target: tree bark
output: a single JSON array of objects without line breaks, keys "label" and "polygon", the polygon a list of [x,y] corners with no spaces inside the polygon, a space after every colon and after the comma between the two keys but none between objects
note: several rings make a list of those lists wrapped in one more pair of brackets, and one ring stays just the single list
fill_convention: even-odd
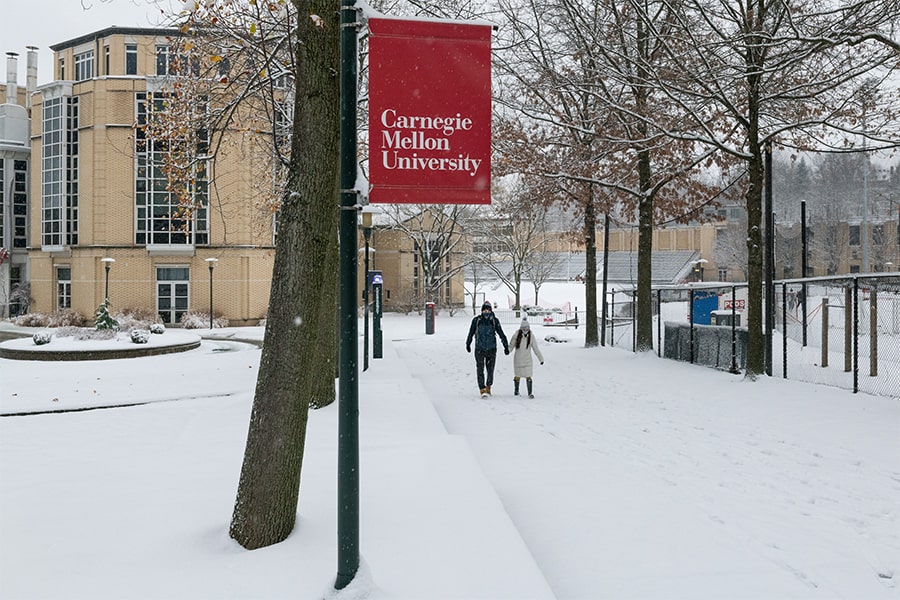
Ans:
[{"label": "tree bark", "polygon": [[[266,331],[241,475],[229,534],[245,548],[253,549],[283,541],[295,525],[309,405],[333,402],[335,362],[334,337],[337,278],[337,259],[339,118],[339,82],[336,75],[339,53],[339,27],[332,2],[293,0],[299,15],[295,40],[297,89],[288,190],[281,210]],[[317,13],[325,22],[325,27],[317,27],[313,20],[302,16]]]},{"label": "tree bark", "polygon": [[641,150],[638,155],[638,167],[642,194],[639,202],[638,211],[639,215],[638,232],[637,306],[636,325],[636,352],[653,351],[652,275],[653,198],[650,192],[651,182],[651,159],[649,151]]}]

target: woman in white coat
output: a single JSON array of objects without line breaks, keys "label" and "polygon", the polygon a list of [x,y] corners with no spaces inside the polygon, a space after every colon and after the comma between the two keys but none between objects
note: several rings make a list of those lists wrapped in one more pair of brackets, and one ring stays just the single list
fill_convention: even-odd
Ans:
[{"label": "woman in white coat", "polygon": [[544,359],[537,343],[537,338],[531,332],[527,318],[523,318],[520,328],[513,335],[510,341],[510,345],[514,350],[513,362],[514,372],[514,394],[519,396],[520,378],[525,377],[529,398],[534,398],[532,376],[533,366],[532,353],[536,356],[542,366]]}]

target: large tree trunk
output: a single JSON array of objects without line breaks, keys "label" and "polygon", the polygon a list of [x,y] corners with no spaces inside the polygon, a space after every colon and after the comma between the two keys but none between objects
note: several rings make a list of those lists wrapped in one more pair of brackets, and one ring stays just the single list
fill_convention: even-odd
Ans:
[{"label": "large tree trunk", "polygon": [[[335,71],[339,55],[339,29],[333,2],[294,0],[299,16],[296,34],[297,88],[288,191],[280,215],[266,332],[241,475],[230,530],[231,536],[248,550],[281,542],[291,533],[295,522],[309,406],[333,402],[336,353],[334,335],[337,280],[336,257],[338,214],[339,84]],[[301,15],[317,14],[326,20],[326,27],[316,27],[314,21]]]},{"label": "large tree trunk", "polygon": [[585,325],[585,347],[595,347],[599,345],[597,310],[597,275],[596,252],[596,212],[594,202],[592,185],[588,184],[588,195],[584,215],[585,250],[586,254],[585,285],[586,310]]}]

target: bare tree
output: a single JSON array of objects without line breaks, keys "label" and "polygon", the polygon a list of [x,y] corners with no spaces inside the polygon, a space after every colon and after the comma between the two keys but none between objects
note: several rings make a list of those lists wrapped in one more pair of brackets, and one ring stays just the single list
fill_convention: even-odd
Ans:
[{"label": "bare tree", "polygon": [[549,274],[548,269],[551,265],[551,257],[541,255],[541,250],[546,244],[546,218],[547,209],[539,197],[540,187],[529,186],[527,177],[509,177],[501,185],[495,185],[492,207],[483,209],[484,217],[476,221],[470,229],[478,241],[473,253],[474,261],[488,268],[515,297],[513,309],[518,310],[522,307],[522,283],[529,278],[538,288]]},{"label": "bare tree", "polygon": [[434,302],[439,306],[451,306],[452,300],[451,293],[447,293],[447,286],[466,266],[464,259],[467,240],[464,234],[474,209],[463,205],[386,205],[384,211],[390,222],[387,228],[399,232],[412,243],[412,251],[414,255],[413,297],[409,299],[412,305],[421,308],[425,302]]},{"label": "bare tree", "polygon": [[[653,226],[669,218],[689,218],[712,192],[706,189],[696,167],[714,151],[689,141],[670,137],[666,131],[679,128],[684,120],[679,108],[657,91],[656,78],[668,67],[662,39],[671,35],[673,6],[666,2],[554,0],[506,0],[499,2],[512,34],[498,53],[503,75],[519,84],[500,102],[541,125],[545,144],[557,147],[557,163],[528,162],[535,168],[545,168],[545,175],[582,183],[581,202],[585,218],[595,226],[598,216],[598,203],[589,199],[602,199],[602,212],[617,211],[619,221],[635,221],[638,229],[638,291],[637,348],[642,351],[652,349],[651,251]],[[596,279],[593,247],[588,249],[588,290]],[[588,242],[595,237],[585,224],[585,238]]]},{"label": "bare tree", "polygon": [[860,81],[869,77],[887,78],[896,62],[898,43],[892,39],[900,13],[897,0],[854,0],[837,6],[809,1],[786,3],[776,0],[684,0],[676,14],[680,42],[666,45],[672,75],[657,82],[672,102],[680,104],[693,117],[683,130],[670,132],[681,139],[694,139],[746,164],[749,182],[746,193],[748,266],[748,349],[746,375],[751,380],[763,372],[765,355],[762,321],[763,241],[762,230],[765,151],[777,143],[806,149],[815,146],[838,149],[866,137],[873,146],[893,146],[898,138],[889,131],[897,125],[888,118],[894,107],[881,106],[880,119],[870,119],[867,127],[860,127]]}]

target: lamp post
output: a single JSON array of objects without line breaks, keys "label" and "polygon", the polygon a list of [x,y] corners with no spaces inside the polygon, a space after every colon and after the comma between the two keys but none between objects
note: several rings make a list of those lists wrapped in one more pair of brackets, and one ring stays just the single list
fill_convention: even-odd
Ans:
[{"label": "lamp post", "polygon": [[208,263],[209,273],[209,297],[210,301],[209,320],[209,329],[213,330],[213,273],[214,267],[218,260],[217,258],[212,257],[204,260]]},{"label": "lamp post", "polygon": [[364,348],[363,371],[368,370],[369,328],[369,261],[370,241],[372,229],[372,213],[364,211],[361,213],[362,219],[362,225],[365,244],[364,265],[364,289],[363,293],[364,307]]},{"label": "lamp post", "polygon": [[704,281],[703,265],[709,262],[705,259],[700,258],[690,262],[694,267],[694,271],[697,275],[696,274],[697,281],[702,282]]},{"label": "lamp post", "polygon": [[109,296],[109,273],[111,268],[111,264],[115,262],[115,259],[110,257],[105,257],[100,260],[104,263],[105,271],[105,301],[108,302]]}]

